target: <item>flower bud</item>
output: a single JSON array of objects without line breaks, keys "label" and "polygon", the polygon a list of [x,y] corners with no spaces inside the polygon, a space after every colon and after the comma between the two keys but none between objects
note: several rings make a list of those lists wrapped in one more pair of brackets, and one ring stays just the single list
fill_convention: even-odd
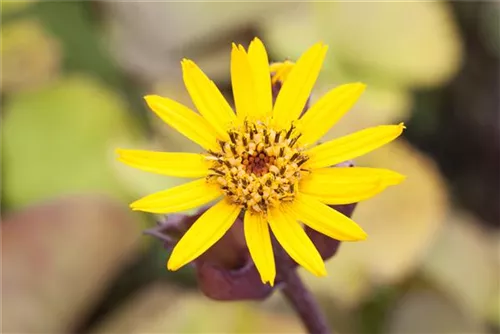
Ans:
[{"label": "flower bud", "polygon": [[[222,238],[193,262],[200,290],[208,297],[217,300],[242,300],[263,299],[270,295],[273,289],[271,286],[263,284],[249,253],[244,239],[242,219],[237,218],[236,222]],[[156,237],[162,241],[167,249],[172,249],[180,238],[190,227],[209,207],[204,207],[193,215],[187,215],[179,214],[171,215],[164,221],[159,223],[157,227],[145,231],[145,233]]]}]

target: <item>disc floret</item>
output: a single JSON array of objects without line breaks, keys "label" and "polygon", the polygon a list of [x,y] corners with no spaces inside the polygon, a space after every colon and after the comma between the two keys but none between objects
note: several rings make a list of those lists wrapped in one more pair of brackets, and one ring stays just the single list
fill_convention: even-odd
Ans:
[{"label": "disc floret", "polygon": [[217,183],[231,202],[255,213],[266,213],[268,208],[275,206],[282,202],[289,202],[293,200],[297,191],[297,184],[301,177],[307,170],[300,167],[308,160],[298,142],[301,135],[293,124],[286,130],[276,130],[265,122],[257,121],[253,122],[245,121],[243,125],[231,128],[228,132],[230,141],[219,141],[220,152],[209,152],[213,161],[213,166],[209,169],[213,172],[208,177],[209,182]]}]

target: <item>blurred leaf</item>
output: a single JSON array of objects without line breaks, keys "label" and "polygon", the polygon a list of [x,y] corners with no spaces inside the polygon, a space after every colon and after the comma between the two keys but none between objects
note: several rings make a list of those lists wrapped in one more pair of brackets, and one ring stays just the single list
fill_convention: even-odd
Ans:
[{"label": "blurred leaf", "polygon": [[[325,32],[321,30],[315,19],[313,9],[310,3],[304,2],[299,2],[295,3],[289,3],[267,19],[261,22],[262,37],[271,54],[276,58],[270,57],[270,61],[275,62],[281,61],[288,59],[295,61],[310,47],[314,44],[320,41],[327,42],[325,39]],[[328,52],[335,54],[336,51],[330,48]],[[331,64],[325,62],[324,66],[327,67]]]},{"label": "blurred leaf", "polygon": [[341,304],[343,307],[351,309],[367,298],[370,294],[373,288],[369,268],[363,264],[359,254],[352,251],[344,251],[345,245],[341,245],[336,255],[326,263],[328,275],[327,277],[318,278],[302,270],[301,275],[304,280],[311,288],[316,296],[320,296],[323,298],[328,298]]},{"label": "blurred leaf", "polygon": [[[366,83],[368,86],[366,91],[353,109],[341,120],[344,128],[350,129],[356,126],[360,128],[393,122],[400,122],[409,118],[412,104],[412,97],[407,88],[390,79],[385,79],[366,71],[364,67],[354,70],[346,65],[343,58],[337,55],[341,52],[338,48],[330,46],[322,70],[312,95],[312,102],[318,100],[321,96],[334,87],[341,84],[360,81]],[[305,2],[301,3],[295,3],[262,23],[263,37],[273,57],[271,61],[281,61],[287,58],[295,61],[311,46],[319,41],[330,44],[330,28],[325,29],[317,22],[315,8],[311,3]],[[328,6],[325,4],[314,4],[318,6]],[[329,7],[323,9],[328,11]]]},{"label": "blurred leaf", "polygon": [[394,334],[399,333],[447,333],[451,334],[460,333],[486,333],[486,331],[478,325],[467,312],[463,312],[460,308],[444,295],[432,290],[428,290],[420,288],[416,288],[405,294],[392,310],[391,315],[387,323],[387,328],[384,333]]},{"label": "blurred leaf", "polygon": [[[497,271],[496,281],[497,281],[494,289],[492,293],[489,298],[488,304],[489,304],[488,310],[487,319],[491,325],[498,329],[500,329],[500,278]],[[496,230],[495,237],[496,241],[494,243],[494,248],[495,252],[493,252],[495,258],[495,262],[494,266],[500,269],[500,252],[497,251],[500,250],[500,232]]]},{"label": "blurred leaf", "polygon": [[500,17],[500,4],[497,2],[486,2],[480,5],[479,22],[479,27],[480,31],[479,38],[481,38],[483,43],[488,50],[498,58],[500,55],[500,31],[499,27]]},{"label": "blurred leaf", "polygon": [[88,77],[76,76],[60,80],[42,90],[34,92],[26,92],[13,95],[6,101],[3,127],[5,138],[3,142],[4,200],[15,209],[29,203],[57,195],[84,191],[101,192],[120,198],[124,197],[123,187],[118,182],[110,163],[114,158],[114,148],[125,142],[131,142],[136,130],[126,113],[126,106],[118,95],[108,89],[99,82]]},{"label": "blurred leaf", "polygon": [[137,248],[138,229],[136,223],[127,211],[103,197],[74,196],[29,208],[7,217],[1,226],[2,230],[2,331],[9,333],[55,333],[70,332],[88,310],[98,299],[120,269],[128,262],[132,260]]},{"label": "blurred leaf", "polygon": [[224,303],[210,300],[198,294],[190,294],[176,290],[168,286],[154,285],[143,290],[114,314],[97,329],[95,333],[158,333],[162,332],[173,333],[256,333],[260,332],[279,333],[297,333],[302,332],[301,326],[296,318],[285,314],[279,314],[259,311],[253,304],[243,303]]},{"label": "blurred leaf", "polygon": [[185,2],[106,2],[111,38],[117,59],[132,73],[151,83],[173,77],[180,78],[180,71],[179,62],[184,56],[201,63],[205,62],[203,68],[211,78],[228,77],[229,67],[225,60],[230,58],[231,42],[239,42],[240,36],[247,36],[254,26],[266,17],[271,16],[282,8],[283,4],[268,2],[199,2],[195,3]]},{"label": "blurred leaf", "polygon": [[[498,291],[494,291],[491,295],[488,302],[487,320],[490,325],[497,329],[500,329],[500,300],[498,296],[500,296],[500,282],[497,282],[496,289]],[[499,280],[498,276],[496,280]]]},{"label": "blurred leaf", "polygon": [[356,158],[356,163],[363,166],[386,168],[399,172],[407,177],[401,184],[390,188],[379,195],[367,201],[360,203],[354,213],[353,218],[365,228],[369,236],[366,242],[346,244],[351,248],[364,251],[364,261],[366,265],[370,266],[375,278],[385,280],[399,279],[410,273],[421,260],[427,248],[433,241],[442,224],[449,205],[446,189],[446,185],[433,161],[413,148],[402,139],[398,140],[362,157]]},{"label": "blurred leaf", "polygon": [[450,214],[440,234],[433,247],[429,249],[422,269],[427,277],[432,279],[457,302],[460,306],[471,318],[483,320],[489,316],[491,295],[499,297],[498,280],[499,264],[495,256],[498,251],[497,242],[489,232],[481,228],[481,224],[474,218],[462,212],[455,212]]},{"label": "blurred leaf", "polygon": [[1,2],[1,6],[2,16],[17,13],[24,10],[32,4],[38,1],[36,0],[2,0]]},{"label": "blurred leaf", "polygon": [[356,313],[359,316],[356,322],[357,328],[357,332],[368,334],[385,334],[385,323],[389,314],[392,310],[400,292],[401,286],[399,285],[382,285],[384,286],[379,286],[374,289],[369,297],[361,304]]},{"label": "blurred leaf", "polygon": [[[325,39],[330,45],[339,61],[353,71],[368,73],[405,86],[433,86],[443,83],[456,73],[461,63],[462,52],[460,39],[448,5],[443,2],[372,2],[368,3],[350,2],[333,2],[331,3],[314,3],[316,16],[319,20],[320,30],[324,32]],[[410,12],[412,20],[408,20]]]},{"label": "blurred leaf", "polygon": [[145,119],[143,118],[144,104],[141,98],[142,93],[137,93],[142,89],[135,84],[134,78],[127,77],[123,74],[116,61],[109,52],[114,50],[103,34],[98,15],[102,2],[90,1],[40,1],[31,9],[31,14],[39,19],[47,30],[51,32],[59,41],[63,54],[63,62],[64,70],[74,73],[85,73],[93,75],[109,85],[121,90],[123,97],[130,104],[132,113],[139,116],[138,120],[145,126]]},{"label": "blurred leaf", "polygon": [[363,227],[368,234],[366,241],[352,243],[346,242],[342,244],[336,256],[327,263],[328,278],[314,278],[310,275],[306,276],[311,285],[318,293],[330,296],[349,306],[353,306],[360,302],[370,291],[374,284],[390,284],[401,280],[410,274],[420,263],[425,252],[434,239],[443,221],[448,205],[444,182],[431,161],[417,152],[401,139],[355,160],[357,165],[392,169],[408,177],[402,184],[390,188],[373,198],[360,203],[354,212],[353,219]]},{"label": "blurred leaf", "polygon": [[[412,86],[428,86],[441,84],[455,74],[461,63],[462,52],[460,39],[447,4],[440,2],[373,2],[369,3],[351,2],[311,2],[290,5],[263,23],[263,33],[264,37],[279,60],[289,57],[296,60],[308,47],[321,40],[330,46],[324,66],[324,72],[348,74],[357,81],[365,81],[371,85],[377,84],[407,87]],[[338,82],[338,77],[333,75],[329,78]],[[412,20],[408,20],[408,13],[411,13]]]},{"label": "blurred leaf", "polygon": [[[396,87],[371,85],[368,83],[367,89],[349,112],[345,116],[341,118],[337,124],[332,127],[322,139],[323,142],[339,137],[364,128],[386,124],[396,124],[410,119],[410,110],[413,103],[412,95],[408,91]],[[343,80],[339,81],[333,81],[328,84],[318,83],[313,93],[311,101],[313,103],[319,99],[324,94],[338,85],[357,81],[347,77]],[[336,83],[334,86],[332,82]]]},{"label": "blurred leaf", "polygon": [[108,51],[109,44],[103,42],[101,32],[98,30],[90,9],[92,2],[82,1],[68,1],[64,2],[48,1],[41,1],[34,6],[33,13],[58,40],[61,44],[64,55],[64,66],[67,70],[79,72],[84,71],[100,78],[103,82],[120,87],[124,85],[124,81]]},{"label": "blurred leaf", "polygon": [[[113,313],[109,316],[95,329],[94,333],[135,333],[148,332],[152,333],[161,331],[154,330],[154,322],[158,320],[165,312],[170,312],[175,305],[180,295],[180,291],[166,285],[156,283],[141,290],[133,296]],[[167,326],[160,332],[166,332]]]},{"label": "blurred leaf", "polygon": [[60,58],[60,46],[56,40],[46,32],[40,24],[34,20],[25,20],[21,21],[15,21],[4,25],[1,34],[2,42],[0,47],[2,60],[2,92],[13,92],[26,89],[31,89],[47,83],[52,80],[59,74]]}]

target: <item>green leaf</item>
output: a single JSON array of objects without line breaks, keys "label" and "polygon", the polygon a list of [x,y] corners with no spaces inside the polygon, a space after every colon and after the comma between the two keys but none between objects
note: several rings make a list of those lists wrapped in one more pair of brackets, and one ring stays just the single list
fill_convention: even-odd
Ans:
[{"label": "green leaf", "polygon": [[13,92],[28,89],[32,89],[46,83],[58,76],[61,55],[59,42],[45,31],[44,27],[36,20],[24,19],[26,20],[18,20],[4,25],[1,34],[2,42],[0,47],[2,60],[2,92]]},{"label": "green leaf", "polygon": [[125,196],[122,186],[116,177],[111,164],[114,159],[113,148],[132,141],[135,129],[127,115],[127,106],[118,95],[99,82],[84,76],[63,79],[39,91],[25,92],[10,96],[5,105],[3,125],[4,135],[3,147],[4,199],[13,209],[54,196],[78,192],[102,192],[121,199]]},{"label": "green leaf", "polygon": [[[316,14],[325,39],[341,62],[352,70],[383,78],[405,86],[435,86],[447,81],[460,67],[462,55],[462,45],[448,5],[442,2],[373,2],[369,3],[349,2],[334,2],[330,3],[315,3]],[[411,21],[407,18],[411,12]]]}]

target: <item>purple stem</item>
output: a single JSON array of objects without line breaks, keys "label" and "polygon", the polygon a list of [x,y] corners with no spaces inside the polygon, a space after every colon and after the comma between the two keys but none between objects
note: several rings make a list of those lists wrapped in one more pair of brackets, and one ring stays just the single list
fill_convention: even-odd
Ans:
[{"label": "purple stem", "polygon": [[329,334],[331,333],[328,327],[326,319],[315,299],[303,282],[295,269],[290,269],[290,272],[284,278],[284,285],[282,289],[283,294],[298,314],[307,330],[311,334]]},{"label": "purple stem", "polygon": [[278,272],[281,278],[282,288],[282,293],[300,317],[302,322],[306,328],[308,333],[313,334],[330,334],[331,332],[328,327],[327,321],[317,302],[298,274],[296,268],[286,264],[291,260],[281,247],[277,247],[275,242],[275,257]]}]

